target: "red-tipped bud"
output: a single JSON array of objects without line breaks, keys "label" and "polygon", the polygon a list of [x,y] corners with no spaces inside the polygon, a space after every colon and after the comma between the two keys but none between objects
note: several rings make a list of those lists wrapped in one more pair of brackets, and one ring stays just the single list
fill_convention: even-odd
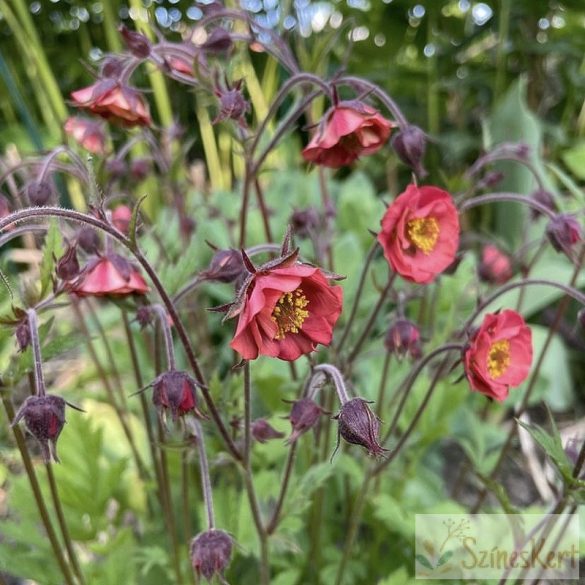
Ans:
[{"label": "red-tipped bud", "polygon": [[483,247],[481,259],[478,268],[478,274],[480,279],[485,282],[496,284],[503,284],[512,278],[513,272],[511,259],[494,245],[488,244]]},{"label": "red-tipped bud", "polygon": [[236,83],[234,87],[230,89],[219,89],[215,91],[219,101],[219,112],[213,123],[216,123],[228,119],[237,120],[240,124],[244,124],[244,118],[250,107],[241,90],[242,82],[241,80]]},{"label": "red-tipped bud", "polygon": [[31,341],[30,329],[28,320],[26,318],[21,321],[18,324],[15,331],[15,335],[19,351],[22,352],[30,345]]},{"label": "red-tipped bud", "polygon": [[145,36],[137,32],[129,30],[126,26],[122,25],[118,28],[120,33],[123,38],[128,49],[132,54],[140,59],[145,59],[150,55],[151,49],[151,43]]},{"label": "red-tipped bud", "polygon": [[312,428],[316,424],[320,416],[325,413],[322,408],[310,398],[303,398],[294,402],[291,411],[289,418],[291,424],[292,430],[291,434],[286,443],[292,444],[303,434]]},{"label": "red-tipped bud", "polygon": [[238,280],[247,273],[243,261],[242,255],[240,251],[233,249],[228,249],[224,250],[218,250],[214,255],[207,270],[204,271],[201,276],[207,280],[212,280],[225,283],[230,283]]},{"label": "red-tipped bud", "polygon": [[367,450],[370,455],[379,456],[383,456],[386,450],[378,443],[379,424],[379,420],[369,407],[367,401],[361,398],[355,398],[343,404],[339,413],[334,418],[338,420],[339,426],[339,434],[349,443],[363,446]]},{"label": "red-tipped bud", "polygon": [[255,440],[261,443],[266,443],[268,440],[282,438],[284,437],[284,433],[282,433],[273,428],[265,419],[257,419],[251,423],[251,433]]},{"label": "red-tipped bud", "polygon": [[123,233],[127,235],[132,215],[132,210],[126,205],[122,205],[114,209],[111,215],[111,221],[114,227]]},{"label": "red-tipped bud", "polygon": [[190,412],[200,417],[204,417],[197,408],[196,389],[197,385],[196,381],[185,372],[175,371],[168,371],[157,377],[153,383],[153,403],[162,414],[169,410],[174,421]]},{"label": "red-tipped bud", "polygon": [[[542,205],[550,209],[551,211],[556,212],[558,211],[558,207],[554,198],[551,192],[545,189],[538,189],[533,192],[531,197],[536,201]],[[534,219],[538,218],[542,213],[536,209],[531,208],[531,217]]]},{"label": "red-tipped bud", "polygon": [[401,161],[412,168],[418,177],[425,177],[427,173],[423,165],[423,160],[426,149],[426,135],[421,129],[413,125],[409,125],[396,134],[392,140],[391,144]]},{"label": "red-tipped bud", "polygon": [[63,280],[68,281],[78,276],[80,269],[75,246],[69,246],[69,247],[63,256],[57,261],[56,268],[56,273],[59,278]]},{"label": "red-tipped bud", "polygon": [[56,450],[56,443],[65,423],[65,400],[60,397],[53,395],[38,396],[34,395],[27,398],[16,414],[13,422],[13,426],[23,419],[28,430],[40,444],[44,460],[48,463],[52,460],[59,462]]},{"label": "red-tipped bud", "polygon": [[137,181],[141,181],[145,179],[148,175],[150,171],[151,166],[149,160],[144,158],[140,158],[132,161],[130,168],[130,172],[133,179]]},{"label": "red-tipped bud", "polygon": [[400,318],[394,321],[388,329],[384,342],[387,351],[393,353],[400,359],[404,358],[408,354],[414,359],[420,358],[422,354],[420,335],[419,329],[411,320]]},{"label": "red-tipped bud", "polygon": [[559,214],[549,221],[546,229],[546,233],[552,245],[557,252],[563,252],[569,256],[574,245],[582,241],[583,237],[582,227],[578,221],[574,216],[567,214]]},{"label": "red-tipped bud", "polygon": [[31,205],[36,206],[43,206],[47,204],[51,198],[52,192],[51,186],[47,182],[43,181],[38,182],[34,181],[28,185],[27,190],[27,195]]},{"label": "red-tipped bud", "polygon": [[124,61],[123,59],[113,55],[109,55],[101,61],[100,73],[100,77],[107,78],[118,78],[123,71],[124,67]]},{"label": "red-tipped bud", "polygon": [[215,529],[211,529],[197,535],[191,542],[190,553],[193,569],[198,576],[202,576],[209,581],[215,576],[222,577],[231,560],[233,541],[231,537],[224,531]]},{"label": "red-tipped bud", "polygon": [[289,221],[293,228],[294,234],[300,238],[306,238],[317,232],[321,224],[321,218],[318,210],[313,207],[308,207],[310,208],[295,210],[292,214]]},{"label": "red-tipped bud", "polygon": [[100,247],[100,239],[98,234],[93,228],[85,227],[80,229],[77,235],[77,243],[83,250],[89,254],[96,254]]}]

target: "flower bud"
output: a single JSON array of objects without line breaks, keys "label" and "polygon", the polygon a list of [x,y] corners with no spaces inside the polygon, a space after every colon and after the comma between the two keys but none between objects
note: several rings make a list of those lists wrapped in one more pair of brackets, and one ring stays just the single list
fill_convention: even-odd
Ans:
[{"label": "flower bud", "polygon": [[31,205],[36,206],[43,206],[47,204],[52,194],[52,190],[50,186],[47,182],[43,181],[38,182],[34,181],[29,184],[27,188],[27,195]]},{"label": "flower bud", "polygon": [[76,252],[76,246],[69,246],[64,255],[57,261],[56,268],[56,275],[62,280],[69,281],[76,277],[80,273],[80,268]]},{"label": "flower bud", "polygon": [[106,161],[106,170],[109,175],[114,179],[118,179],[125,176],[127,172],[127,167],[124,161],[116,158]]},{"label": "flower bud", "polygon": [[222,27],[216,27],[209,35],[207,39],[200,47],[202,49],[209,52],[214,52],[218,53],[227,52],[233,45],[230,33]]},{"label": "flower bud", "polygon": [[100,239],[98,233],[92,228],[88,227],[84,227],[79,230],[77,237],[77,243],[86,253],[91,254],[95,254],[98,252],[100,245]]},{"label": "flower bud", "polygon": [[15,335],[19,351],[22,352],[30,345],[31,341],[30,329],[28,320],[26,318],[21,321],[18,324],[15,331]]},{"label": "flower bud", "polygon": [[[536,201],[542,205],[548,208],[552,211],[556,212],[558,211],[558,207],[554,198],[551,192],[545,189],[538,189],[532,193],[531,197]],[[531,215],[532,219],[538,218],[541,214],[541,212],[534,208],[531,208]]]},{"label": "flower bud", "polygon": [[392,146],[398,156],[406,165],[410,166],[419,177],[425,177],[427,173],[422,163],[426,148],[426,135],[421,129],[410,124],[400,131],[392,140]]},{"label": "flower bud", "polygon": [[130,168],[130,173],[133,179],[137,181],[141,181],[145,179],[148,175],[150,171],[150,161],[144,158],[140,158],[132,161]]},{"label": "flower bud", "polygon": [[11,426],[14,426],[23,418],[28,430],[40,444],[43,456],[46,463],[51,461],[60,462],[56,450],[56,443],[65,423],[65,400],[55,395],[47,395],[41,396],[35,395],[27,398],[16,414]]},{"label": "flower bud", "polygon": [[145,59],[150,55],[151,49],[151,43],[145,36],[137,32],[129,30],[125,25],[121,25],[118,30],[123,38],[128,49],[134,56],[140,59]]},{"label": "flower bud", "polygon": [[504,173],[499,171],[488,171],[476,184],[476,190],[488,189],[492,189],[498,185],[502,181],[504,177]]},{"label": "flower bud", "polygon": [[509,257],[498,249],[495,245],[489,244],[483,247],[481,259],[478,268],[478,273],[479,277],[482,281],[494,284],[503,284],[512,278],[513,274],[512,263]]},{"label": "flower bud", "polygon": [[261,443],[265,443],[271,439],[283,438],[285,433],[282,433],[273,428],[265,419],[257,419],[251,423],[251,433],[255,440]]},{"label": "flower bud", "polygon": [[193,569],[198,576],[202,576],[209,581],[216,575],[222,577],[231,560],[233,542],[231,537],[224,531],[216,529],[211,529],[197,535],[191,542],[190,553]]},{"label": "flower bud", "polygon": [[339,434],[349,443],[364,446],[370,455],[379,456],[383,456],[386,450],[378,443],[379,420],[368,406],[368,402],[361,398],[355,398],[343,404],[338,415],[334,418],[338,420],[339,426]]},{"label": "flower bud", "polygon": [[236,282],[242,275],[246,274],[246,269],[244,265],[242,255],[240,251],[233,249],[226,249],[224,250],[218,250],[214,255],[207,270],[203,271],[201,276],[206,279],[226,283]]},{"label": "flower bud", "polygon": [[567,214],[559,214],[550,220],[546,228],[546,233],[552,245],[557,252],[563,252],[568,255],[570,255],[572,247],[583,239],[583,235],[581,226],[578,221],[574,216]]},{"label": "flower bud", "polygon": [[227,119],[231,119],[237,121],[242,125],[244,122],[244,118],[250,107],[248,101],[245,99],[241,90],[242,84],[242,80],[238,80],[235,84],[233,88],[223,89],[216,89],[216,95],[219,100],[219,112],[213,123],[216,123]]},{"label": "flower bud", "polygon": [[294,443],[300,436],[306,432],[316,424],[320,416],[324,413],[323,409],[310,398],[303,398],[299,400],[294,401],[289,418],[292,427],[292,431],[287,441],[288,445]]},{"label": "flower bud", "polygon": [[142,329],[149,325],[153,322],[156,315],[152,308],[149,306],[140,306],[137,310],[136,315],[136,319]]},{"label": "flower bud", "polygon": [[408,353],[412,359],[419,359],[422,354],[420,338],[420,332],[416,325],[411,321],[403,318],[399,318],[394,321],[388,329],[384,342],[387,351],[394,354],[400,359],[404,358]]},{"label": "flower bud", "polygon": [[122,205],[114,209],[111,215],[111,221],[114,226],[119,231],[127,235],[132,215],[132,210],[126,205]]},{"label": "flower bud", "polygon": [[321,223],[321,219],[318,210],[313,207],[309,207],[304,209],[295,210],[291,216],[289,222],[293,228],[294,234],[300,238],[307,238],[318,229]]},{"label": "flower bud", "polygon": [[162,415],[169,409],[174,421],[179,417],[189,413],[192,413],[200,417],[204,417],[197,408],[196,390],[197,384],[187,373],[178,371],[168,371],[157,377],[152,384],[153,388],[153,403]]},{"label": "flower bud", "polygon": [[109,78],[118,78],[123,71],[124,67],[124,60],[120,58],[113,55],[109,55],[103,59],[101,63],[100,72],[101,73],[100,77]]}]

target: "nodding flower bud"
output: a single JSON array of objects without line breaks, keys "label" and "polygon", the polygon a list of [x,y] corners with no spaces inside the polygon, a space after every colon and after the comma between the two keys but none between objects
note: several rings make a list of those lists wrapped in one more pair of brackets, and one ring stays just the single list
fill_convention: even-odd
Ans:
[{"label": "nodding flower bud", "polygon": [[[548,208],[552,211],[556,212],[558,211],[558,207],[554,198],[551,192],[543,188],[544,189],[538,189],[532,193],[531,197],[536,201],[542,205]],[[532,219],[535,219],[542,215],[540,211],[534,208],[531,208],[531,215]]]},{"label": "nodding flower bud", "polygon": [[227,52],[233,45],[231,34],[225,29],[221,27],[216,27],[209,35],[204,43],[200,45],[200,48],[208,52],[214,52],[218,53]]},{"label": "nodding flower bud", "polygon": [[266,443],[268,440],[282,438],[284,437],[284,433],[282,433],[273,428],[266,420],[261,418],[262,419],[257,419],[251,423],[251,434],[255,440],[261,443]]},{"label": "nodding flower bud", "polygon": [[35,395],[27,398],[16,414],[12,423],[13,427],[23,418],[28,430],[40,444],[44,460],[47,464],[51,461],[60,462],[56,450],[56,443],[65,423],[65,408],[66,402],[63,398],[53,395],[45,395],[41,396]]},{"label": "nodding flower bud", "polygon": [[499,250],[495,245],[490,244],[483,246],[481,260],[478,266],[478,276],[482,281],[495,284],[503,284],[512,278],[513,274],[512,262],[508,255]]},{"label": "nodding flower bud", "polygon": [[30,330],[29,323],[27,318],[20,321],[16,327],[15,335],[19,351],[22,352],[30,346],[31,340]]},{"label": "nodding flower bud", "polygon": [[78,260],[75,245],[67,247],[68,248],[64,255],[57,261],[56,268],[56,273],[59,278],[66,281],[74,279],[80,273],[80,266]]},{"label": "nodding flower bud", "polygon": [[141,329],[143,329],[154,321],[156,314],[153,309],[149,306],[141,306],[137,309],[136,316],[136,320],[140,325]]},{"label": "nodding flower bud", "polygon": [[419,128],[412,125],[408,125],[393,137],[391,144],[401,161],[412,168],[416,175],[420,177],[425,177],[427,173],[422,163],[426,149],[426,134]]},{"label": "nodding flower bud", "polygon": [[292,431],[287,441],[288,445],[294,443],[300,436],[306,432],[316,424],[320,416],[326,412],[310,398],[303,398],[294,402],[289,417],[292,429]]},{"label": "nodding flower bud", "polygon": [[87,253],[90,254],[95,254],[98,252],[100,245],[100,239],[98,233],[92,228],[88,227],[84,227],[79,230],[76,240],[78,245]]},{"label": "nodding flower bud", "polygon": [[231,560],[233,541],[231,537],[224,531],[216,529],[211,529],[199,534],[192,540],[190,550],[191,563],[196,574],[200,577],[202,576],[209,581],[215,576],[219,577],[223,581],[223,574]]},{"label": "nodding flower bud", "polygon": [[120,57],[112,55],[108,55],[102,60],[100,68],[100,77],[107,78],[118,78],[124,70],[124,60]]},{"label": "nodding flower bud", "polygon": [[321,218],[317,209],[313,207],[307,207],[309,208],[295,210],[291,216],[289,222],[292,226],[295,235],[300,238],[305,238],[309,237],[316,232],[321,224]]},{"label": "nodding flower bud", "polygon": [[124,161],[116,158],[106,161],[106,170],[113,179],[118,179],[126,175],[127,171],[127,167]]},{"label": "nodding flower bud", "polygon": [[118,30],[123,38],[128,49],[133,55],[141,59],[145,59],[150,55],[151,49],[151,43],[145,36],[137,32],[129,30],[125,25],[121,25]]},{"label": "nodding flower bud", "polygon": [[207,269],[201,273],[201,277],[207,280],[211,280],[225,283],[229,283],[237,281],[247,273],[241,252],[234,249],[217,250]]},{"label": "nodding flower bud", "polygon": [[237,121],[241,126],[245,124],[244,118],[250,107],[241,90],[243,80],[238,80],[235,84],[233,88],[224,89],[220,88],[216,89],[215,94],[218,98],[219,102],[219,112],[213,122],[214,124],[227,119],[231,119]]},{"label": "nodding flower bud", "polygon": [[153,386],[153,403],[158,409],[161,416],[169,410],[174,421],[188,413],[192,413],[199,417],[203,418],[203,416],[197,407],[196,390],[197,382],[185,372],[177,371],[168,371],[158,376],[151,385]]},{"label": "nodding flower bud", "polygon": [[388,352],[395,354],[400,359],[404,358],[408,353],[412,359],[419,359],[422,354],[419,328],[411,321],[404,318],[398,318],[392,323],[388,329],[384,340],[384,344]]},{"label": "nodding flower bud", "polygon": [[47,204],[52,194],[52,190],[50,186],[47,182],[43,181],[33,181],[28,185],[27,190],[27,195],[31,205],[36,206],[43,206]]},{"label": "nodding flower bud", "polygon": [[130,167],[130,173],[133,179],[137,181],[141,181],[145,179],[149,174],[151,165],[149,160],[145,158],[139,158],[132,161]]},{"label": "nodding flower bud", "polygon": [[338,420],[338,429],[339,435],[349,443],[363,446],[367,450],[370,455],[379,456],[383,456],[386,451],[378,442],[379,424],[379,419],[371,410],[368,406],[368,402],[361,398],[355,398],[348,401],[343,404],[340,411],[334,418]]},{"label": "nodding flower bud", "polygon": [[582,227],[578,221],[574,216],[567,214],[559,214],[550,220],[546,228],[546,233],[550,242],[557,252],[563,252],[569,256],[573,246],[582,241],[583,237]]}]

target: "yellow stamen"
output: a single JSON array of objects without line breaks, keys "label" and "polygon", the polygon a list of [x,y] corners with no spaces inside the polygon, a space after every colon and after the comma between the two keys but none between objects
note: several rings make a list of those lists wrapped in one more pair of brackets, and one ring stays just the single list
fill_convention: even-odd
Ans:
[{"label": "yellow stamen", "polygon": [[508,340],[501,340],[491,344],[488,354],[487,361],[487,366],[490,376],[494,379],[501,377],[507,370],[511,362],[510,355],[510,344]]},{"label": "yellow stamen", "polygon": [[431,217],[419,218],[412,219],[407,222],[407,226],[408,236],[413,245],[427,255],[433,251],[437,242],[440,231],[439,223],[435,218]]},{"label": "yellow stamen", "polygon": [[309,315],[309,311],[304,308],[310,303],[306,297],[301,288],[298,288],[292,292],[286,292],[281,296],[272,312],[271,319],[277,324],[278,329],[274,339],[282,340],[287,333],[298,333],[304,321]]}]

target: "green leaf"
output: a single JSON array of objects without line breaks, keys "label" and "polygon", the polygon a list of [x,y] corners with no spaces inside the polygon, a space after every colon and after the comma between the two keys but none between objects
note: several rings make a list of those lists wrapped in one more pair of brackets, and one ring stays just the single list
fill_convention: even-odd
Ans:
[{"label": "green leaf", "polygon": [[52,277],[55,266],[55,258],[59,258],[63,254],[62,236],[57,221],[52,220],[46,235],[42,252],[42,258],[40,266],[41,295],[40,299],[43,299],[52,286]]},{"label": "green leaf", "polygon": [[424,555],[417,554],[415,557],[417,561],[418,562],[426,568],[433,571],[434,567],[433,566]]},{"label": "green leaf", "polygon": [[439,567],[443,565],[453,556],[454,552],[450,550],[444,553],[439,559],[437,563],[437,567]]},{"label": "green leaf", "polygon": [[133,249],[136,249],[136,238],[137,224],[138,216],[141,205],[147,197],[147,195],[144,195],[136,202],[133,208],[131,218],[129,223],[128,232],[129,237]]}]

